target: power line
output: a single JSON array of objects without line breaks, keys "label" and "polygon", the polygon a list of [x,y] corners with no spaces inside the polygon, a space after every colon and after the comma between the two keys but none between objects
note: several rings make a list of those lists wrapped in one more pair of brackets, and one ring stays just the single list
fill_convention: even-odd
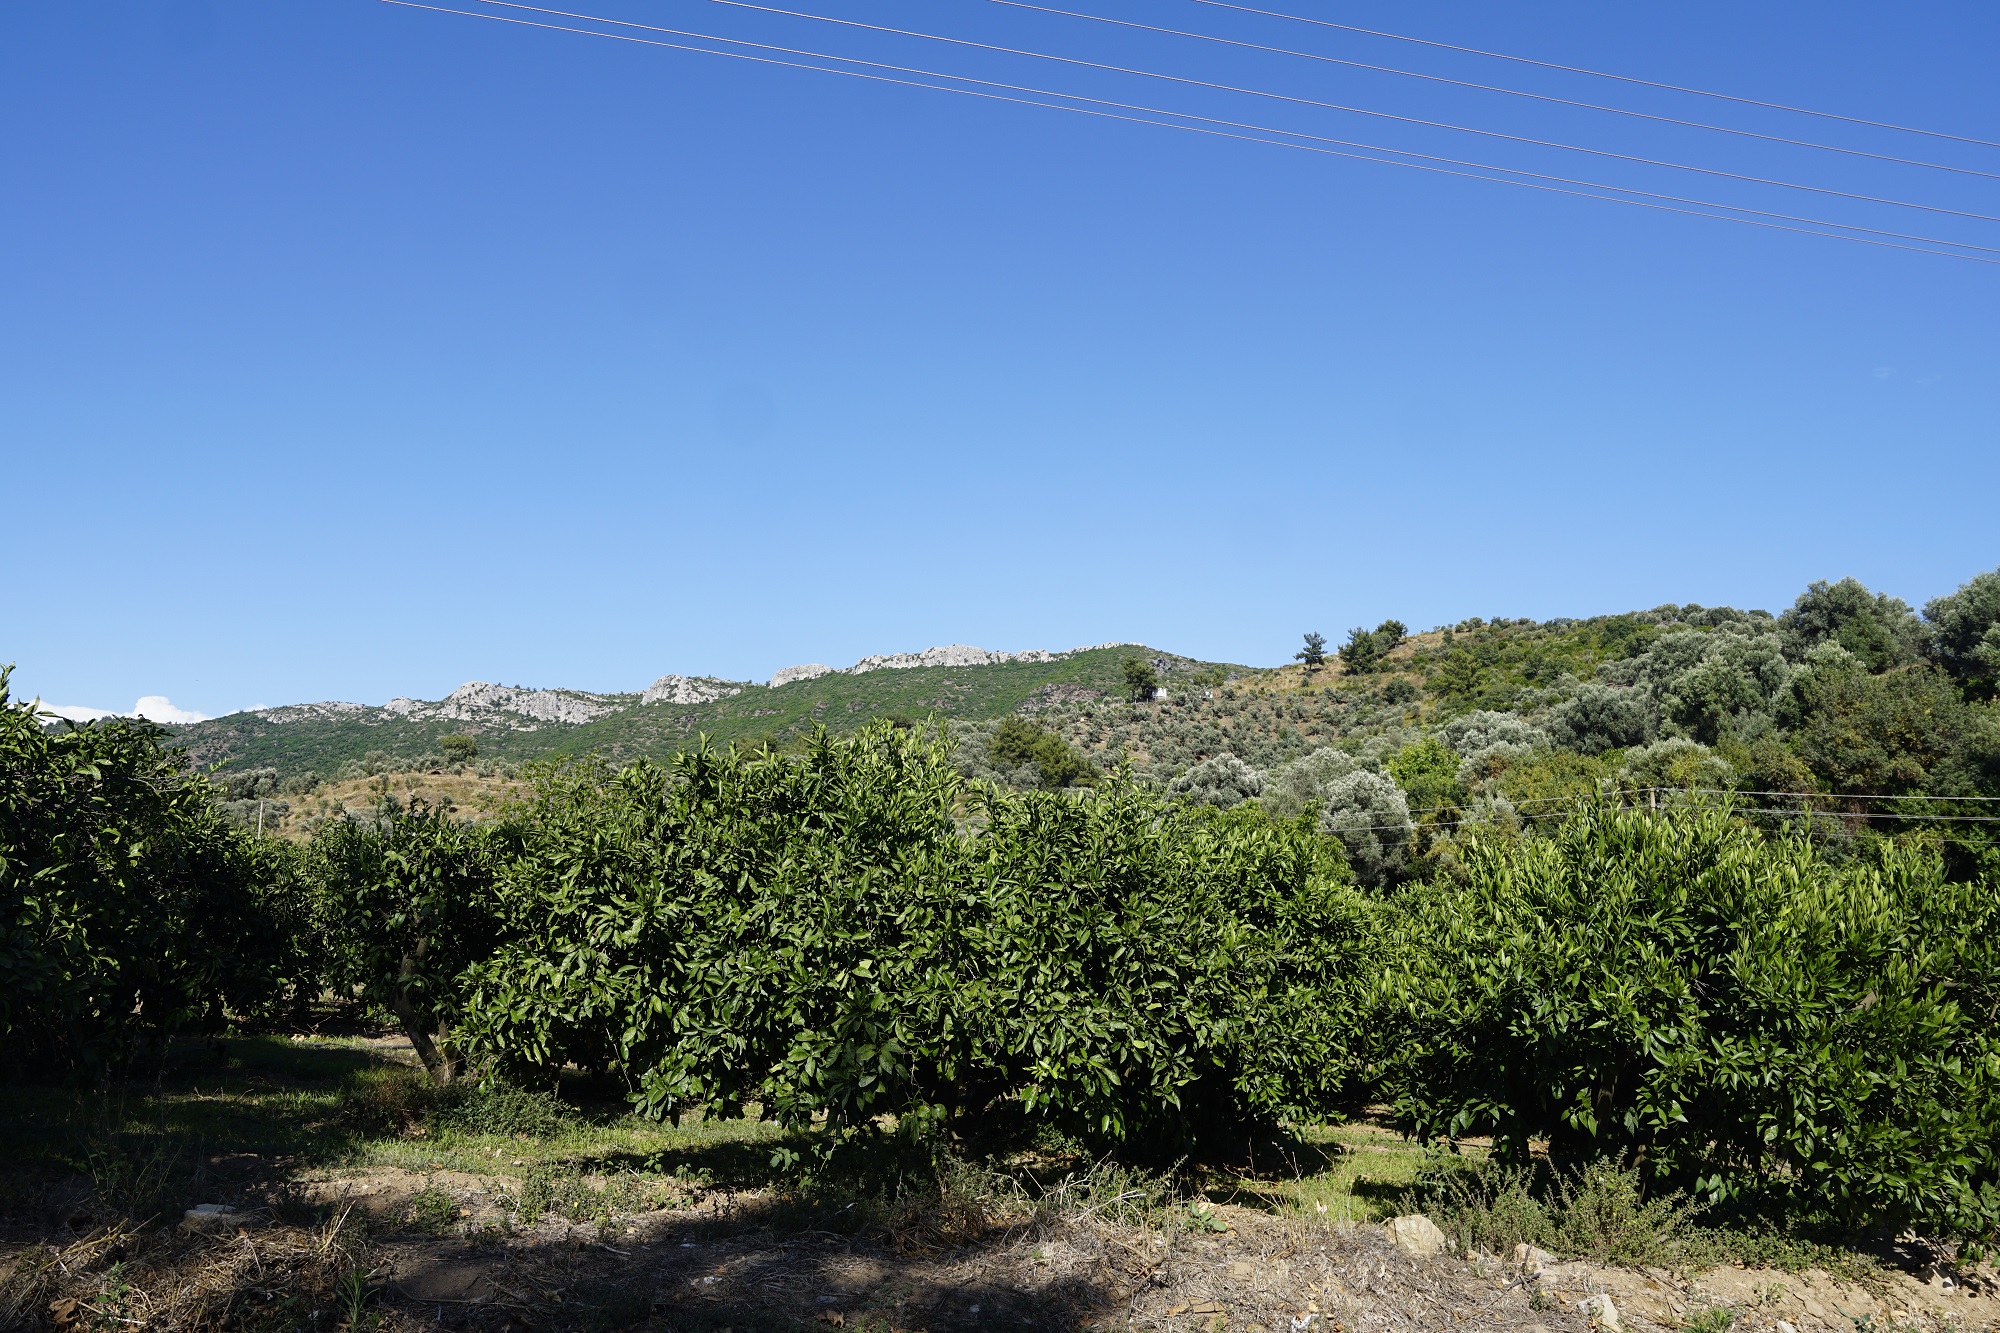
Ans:
[{"label": "power line", "polygon": [[[745,0],[710,0],[717,3],[840,26],[1049,61],[1074,66],[1262,98],[1328,110],[1698,174],[1985,221],[2000,221],[1996,216],[1734,172],[1410,116],[1298,96],[982,42],[755,4]],[[628,21],[576,13],[508,0],[472,0],[487,5],[739,45],[873,65],[867,61]],[[959,76],[919,70],[930,77],[963,78]]]},{"label": "power line", "polygon": [[[1935,825],[2000,825],[2000,815],[1897,815],[1893,813],[1849,813],[1845,811],[1823,811],[1734,807],[1735,815],[1821,815],[1827,819],[1886,819],[1903,823],[1931,823]],[[1823,793],[1742,793],[1718,787],[1631,787],[1631,795],[1717,795],[1721,797],[1747,797],[1751,795],[1775,795],[1779,797],[1817,797]],[[1519,807],[1557,803],[1576,805],[1597,799],[1588,793],[1579,793],[1573,797],[1537,797],[1533,800],[1510,804],[1510,813],[1521,819],[1557,819],[1565,811],[1525,811]],[[1421,826],[1425,829],[1459,829],[1465,825],[1492,825],[1505,815],[1500,810],[1486,815],[1467,815],[1462,819],[1441,819]],[[1356,825],[1342,829],[1332,829],[1332,833],[1381,833],[1390,829],[1415,829],[1416,820],[1406,825]],[[1433,815],[1442,811],[1465,811],[1463,805],[1436,805],[1409,813],[1413,815]],[[2000,801],[2000,797],[1931,797],[1936,801]],[[1885,801],[1895,801],[1901,797],[1879,797]]]},{"label": "power line", "polygon": [[1734,808],[1734,813],[1759,815],[1814,816],[1841,820],[1856,819],[1934,822],[2000,822],[2000,816],[1971,816],[1908,814],[1889,812],[1847,812],[1809,809],[1770,809],[1754,807]]},{"label": "power line", "polygon": [[1869,801],[1960,801],[1989,802],[2000,801],[2000,797],[1972,796],[1950,796],[1926,794],[1893,795],[1887,794],[1802,792],[1798,791],[1753,791],[1745,789],[1656,788],[1647,790],[1680,790],[1711,794],[1726,794],[1807,799],[1814,800]]},{"label": "power line", "polygon": [[[1015,0],[987,0],[998,5],[1154,33],[1175,36],[1475,90],[1765,141],[1899,164],[2000,180],[1996,173],[1805,140],[1477,82],[1199,32],[1149,24]],[[739,0],[710,0],[714,3],[737,4]]]},{"label": "power line", "polygon": [[[1142,113],[1129,115],[997,94],[740,53],[463,10],[405,0],[381,0],[403,7],[484,19],[526,27],[600,37],[613,40],[838,75],[1062,111],[1352,159],[1406,167],[1438,174],[1477,180],[1715,220],[1989,264],[2000,262],[1950,250],[1931,249],[1932,244],[1950,246],[1958,250],[1993,250],[1976,244],[1881,230],[1754,209],[1743,206],[1655,193],[1597,182],[1581,181],[1490,164],[1472,162],[1283,129],[1056,91],[807,50],[538,7],[501,0],[474,0],[480,3],[739,46],[971,84]],[[1148,116],[1165,116],[1252,131],[1246,134],[1157,120]],[[1924,242],[1913,246],[1842,233],[1853,232]],[[1313,143],[1336,144],[1367,151],[1350,152],[1335,148],[1314,147]],[[1770,221],[1757,221],[1757,217],[1782,219],[1811,225],[1792,226]],[[1644,200],[1668,200],[1695,205],[1686,209]],[[1480,173],[1490,171],[1531,178],[1519,181]],[[1412,162],[1373,156],[1375,152],[1420,159]],[[1314,142],[1298,143],[1259,136],[1275,134]],[[1705,210],[1716,208],[1755,216],[1735,217]],[[1620,198],[1591,191],[1604,190],[1643,197]],[[1584,187],[1575,189],[1535,181],[1552,181]],[[1427,162],[1448,163],[1452,167],[1423,165]],[[1823,231],[1817,227],[1834,227],[1840,231]]]},{"label": "power line", "polygon": [[1631,84],[1836,121],[1986,147],[2000,147],[2000,142],[1856,117],[1612,73],[1340,23],[1217,0],[1190,0],[1191,3],[1403,42]]}]

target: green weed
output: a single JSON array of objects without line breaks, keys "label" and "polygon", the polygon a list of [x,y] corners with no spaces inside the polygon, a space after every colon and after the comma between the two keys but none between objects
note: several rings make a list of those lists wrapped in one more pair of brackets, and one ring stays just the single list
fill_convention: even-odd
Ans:
[{"label": "green weed", "polygon": [[441,1235],[449,1233],[457,1224],[459,1213],[458,1205],[448,1192],[434,1184],[428,1184],[407,1199],[402,1212],[402,1222],[409,1231],[422,1234]]}]

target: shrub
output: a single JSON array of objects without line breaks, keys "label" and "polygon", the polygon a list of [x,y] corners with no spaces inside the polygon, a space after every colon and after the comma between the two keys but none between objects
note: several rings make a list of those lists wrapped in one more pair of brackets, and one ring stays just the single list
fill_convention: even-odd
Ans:
[{"label": "shrub", "polygon": [[1401,705],[1409,703],[1417,699],[1421,692],[1417,684],[1404,676],[1394,676],[1384,684],[1381,691],[1384,702],[1391,705]]},{"label": "shrub", "polygon": [[1626,753],[1618,774],[1620,781],[1629,789],[1726,789],[1733,777],[1733,769],[1721,755],[1698,743],[1681,737],[1672,737]]},{"label": "shrub", "polygon": [[188,769],[183,753],[163,747],[164,729],[142,721],[119,719],[45,729],[33,705],[10,700],[7,669],[0,669],[0,1062],[7,1076],[93,1079],[183,1029],[219,1026],[231,999],[252,1004],[286,982],[287,944],[259,883],[258,854],[217,808],[208,782]]},{"label": "shrub", "polygon": [[1357,880],[1378,887],[1400,876],[1407,867],[1409,846],[1414,832],[1406,797],[1390,777],[1363,770],[1329,782],[1323,790],[1324,805],[1319,818],[1319,830],[1338,837]]},{"label": "shrub", "polygon": [[906,1131],[1001,1132],[1011,1116],[1058,1126],[1098,1143],[1136,1142],[1162,1152],[1215,1128],[1323,1112],[1347,1071],[1346,959],[1365,923],[1337,865],[1307,830],[1164,801],[1120,780],[1085,796],[962,790],[941,743],[879,726],[849,740],[819,734],[800,756],[754,758],[697,749],[671,773],[640,763],[618,773],[582,764],[545,778],[530,846],[505,890],[524,910],[522,937],[478,968],[467,1036],[517,1076],[569,1062],[615,1071],[650,1112],[758,1103],[764,1115],[800,1127],[822,1116],[835,1133],[870,1133],[878,1115],[894,1115]]},{"label": "shrub", "polygon": [[1923,608],[1928,625],[1927,652],[1974,697],[1992,698],[2000,679],[2000,568],[1974,577],[1952,594],[1932,600]]},{"label": "shrub", "polygon": [[1032,765],[1041,786],[1052,789],[1069,786],[1096,777],[1095,770],[1076,748],[1059,736],[1019,715],[1011,715],[999,721],[988,741],[988,751],[995,764],[1008,767]]},{"label": "shrub", "polygon": [[1653,738],[1657,725],[1656,708],[1644,691],[1587,683],[1549,713],[1548,732],[1555,745],[1587,755],[1644,744]]},{"label": "shrub", "polygon": [[428,1184],[408,1197],[401,1210],[400,1219],[404,1227],[412,1233],[435,1235],[447,1234],[456,1227],[459,1214],[458,1204],[447,1191],[434,1184]]},{"label": "shrub", "polygon": [[1168,786],[1170,791],[1196,802],[1225,809],[1261,795],[1265,785],[1264,775],[1229,752],[1223,752],[1194,766]]},{"label": "shrub", "polygon": [[1792,749],[1830,789],[1843,792],[1896,793],[1928,791],[1935,772],[1945,767],[1983,766],[1963,750],[1983,747],[1982,708],[1965,703],[1949,677],[1929,663],[1874,675],[1824,660],[1797,680],[1788,709]]},{"label": "shrub", "polygon": [[1438,730],[1438,737],[1463,757],[1457,773],[1458,782],[1468,786],[1498,771],[1514,760],[1524,758],[1549,745],[1550,739],[1547,733],[1510,713],[1477,710],[1448,722]]},{"label": "shrub", "polygon": [[1707,1257],[1705,1240],[1692,1224],[1702,1209],[1677,1195],[1647,1197],[1641,1174],[1609,1160],[1590,1161],[1570,1170],[1525,1164],[1476,1163],[1453,1154],[1441,1154],[1427,1162],[1405,1197],[1404,1207],[1430,1216],[1462,1252],[1474,1249],[1503,1254],[1522,1242],[1562,1256],[1633,1267],[1668,1267]]},{"label": "shrub", "polygon": [[1924,629],[1909,606],[1898,598],[1875,594],[1850,576],[1837,583],[1814,582],[1778,620],[1778,630],[1787,656],[1796,661],[1821,644],[1835,642],[1876,672],[1915,661],[1924,641]]},{"label": "shrub", "polygon": [[231,801],[251,801],[276,796],[280,789],[279,775],[275,767],[222,773],[218,775],[221,797]]},{"label": "shrub", "polygon": [[477,827],[454,823],[444,812],[417,800],[405,808],[385,801],[382,817],[371,827],[342,821],[325,825],[310,848],[311,869],[335,930],[335,969],[341,980],[393,1013],[405,1030],[426,1070],[439,1083],[449,1083],[463,1063],[451,1030],[463,1002],[463,975],[470,966],[488,957],[506,936],[494,885],[496,869],[516,835],[508,825]]},{"label": "shrub", "polygon": [[1280,818],[1295,818],[1323,801],[1327,783],[1356,771],[1359,765],[1352,756],[1328,747],[1323,747],[1282,766],[1268,777],[1259,799],[1264,809]]},{"label": "shrub", "polygon": [[453,764],[462,764],[469,763],[478,756],[479,750],[476,741],[469,735],[451,734],[438,737],[438,748],[443,758]]},{"label": "shrub", "polygon": [[1769,715],[1778,707],[1792,673],[1779,636],[1732,623],[1712,632],[1688,629],[1667,634],[1653,642],[1641,656],[1604,667],[1599,674],[1607,684],[1641,684],[1653,692],[1664,718],[1698,741],[1710,745],[1753,715]]},{"label": "shrub", "polygon": [[1491,1133],[1504,1160],[1526,1161],[1529,1140],[1543,1137],[1559,1161],[1623,1155],[1646,1180],[1741,1209],[1816,1208],[1847,1225],[1919,1226],[1961,1236],[1991,1236],[2000,1224],[2000,906],[1983,887],[1947,883],[1933,854],[1885,845],[1874,864],[1832,865],[1804,840],[1765,838],[1715,810],[1664,815],[1592,807],[1569,820],[1554,837],[1507,844],[1471,840],[1458,881],[1408,893],[1382,997],[1397,1026],[1383,1034],[1385,1084],[1404,1123],[1425,1139]]}]

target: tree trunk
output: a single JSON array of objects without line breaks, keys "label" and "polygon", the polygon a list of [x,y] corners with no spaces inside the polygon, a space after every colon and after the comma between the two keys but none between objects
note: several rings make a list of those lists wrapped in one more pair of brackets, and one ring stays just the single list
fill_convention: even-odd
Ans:
[{"label": "tree trunk", "polygon": [[447,1024],[418,1008],[411,1000],[409,986],[418,965],[417,957],[405,955],[401,961],[397,986],[392,993],[391,1006],[405,1030],[420,1061],[435,1083],[441,1086],[449,1085],[457,1072],[457,1059],[449,1052]]}]

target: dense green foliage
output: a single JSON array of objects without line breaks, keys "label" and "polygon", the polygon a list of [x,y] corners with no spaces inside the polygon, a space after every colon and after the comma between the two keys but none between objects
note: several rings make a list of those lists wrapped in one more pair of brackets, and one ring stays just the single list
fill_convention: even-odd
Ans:
[{"label": "dense green foliage", "polygon": [[229,823],[205,780],[188,772],[179,754],[160,747],[158,727],[125,719],[46,730],[32,707],[9,699],[6,670],[0,670],[0,1061],[12,1069],[86,1077],[157,1046],[172,1033],[220,1021],[226,1006],[238,1013],[264,1012],[288,999],[293,967],[309,938],[287,849],[255,846]]},{"label": "dense green foliage", "polygon": [[456,823],[440,811],[417,804],[405,809],[386,804],[381,817],[372,827],[343,822],[327,826],[311,845],[308,863],[320,889],[323,919],[338,947],[328,972],[350,992],[395,1014],[424,1065],[441,1082],[449,1082],[461,1065],[451,1029],[462,1008],[464,972],[492,952],[506,936],[494,888],[497,868],[516,836],[512,826],[476,827]]},{"label": "dense green foliage", "polygon": [[1055,789],[1091,781],[1096,771],[1078,751],[1061,737],[1023,717],[1012,715],[999,721],[987,742],[989,753],[996,766],[1017,767],[1032,764],[1042,788]]},{"label": "dense green foliage", "polygon": [[2000,904],[1992,886],[1948,882],[1934,852],[1886,844],[1869,863],[1830,864],[1807,839],[1767,838],[1717,810],[1659,816],[1587,808],[1550,837],[1525,843],[1475,842],[1457,879],[1407,892],[1394,919],[1400,940],[1383,991],[1397,1039],[1380,1072],[1406,1123],[1424,1138],[1493,1134],[1504,1155],[1525,1162],[1531,1140],[1546,1140],[1557,1157],[1628,1156],[1654,1178],[1736,1206],[1819,1209],[1845,1223],[1912,1224],[1957,1234],[1991,1235],[2000,1224]]},{"label": "dense green foliage", "polygon": [[1386,655],[1402,644],[1408,633],[1407,627],[1400,621],[1390,619],[1383,622],[1372,632],[1360,627],[1351,628],[1347,642],[1338,651],[1344,671],[1357,674],[1370,672],[1380,668]]},{"label": "dense green foliage", "polygon": [[532,802],[489,826],[419,805],[331,813],[305,847],[255,837],[252,815],[297,786],[273,766],[202,777],[144,723],[50,726],[0,693],[0,1046],[14,1075],[87,1080],[145,1059],[169,1034],[265,1021],[325,1001],[395,1018],[439,1083],[467,1070],[539,1089],[574,1067],[651,1114],[743,1106],[832,1142],[884,1132],[1000,1143],[1048,1132],[1121,1154],[1174,1154],[1384,1099],[1426,1141],[1490,1134],[1516,1160],[1538,1143],[1565,1162],[1621,1161],[1647,1183],[1744,1215],[1995,1239],[2000,1227],[2000,855],[1990,833],[2000,797],[2000,572],[1914,611],[1851,580],[1813,585],[1781,616],[1688,606],[1578,622],[1471,621],[1411,640],[1389,621],[1316,672],[1251,683],[1178,660],[1097,653],[1089,680],[1020,676],[1005,715],[939,727],[905,720],[682,750],[669,764],[582,756],[534,768]]},{"label": "dense green foliage", "polygon": [[977,1133],[1010,1116],[1038,1119],[1093,1139],[1168,1147],[1209,1128],[1325,1113],[1345,1058],[1339,1012],[1317,1003],[1346,976],[1360,910],[1335,857],[1303,830],[1164,802],[1124,782],[1087,796],[960,790],[946,751],[932,739],[884,728],[847,743],[823,737],[796,760],[694,751],[672,773],[649,766],[568,769],[546,788],[533,840],[507,891],[533,925],[476,973],[467,1038],[518,1073],[567,1060],[617,1073],[642,1104],[669,1113],[694,1103],[755,1104],[785,1122],[860,1126],[880,1114]]}]

